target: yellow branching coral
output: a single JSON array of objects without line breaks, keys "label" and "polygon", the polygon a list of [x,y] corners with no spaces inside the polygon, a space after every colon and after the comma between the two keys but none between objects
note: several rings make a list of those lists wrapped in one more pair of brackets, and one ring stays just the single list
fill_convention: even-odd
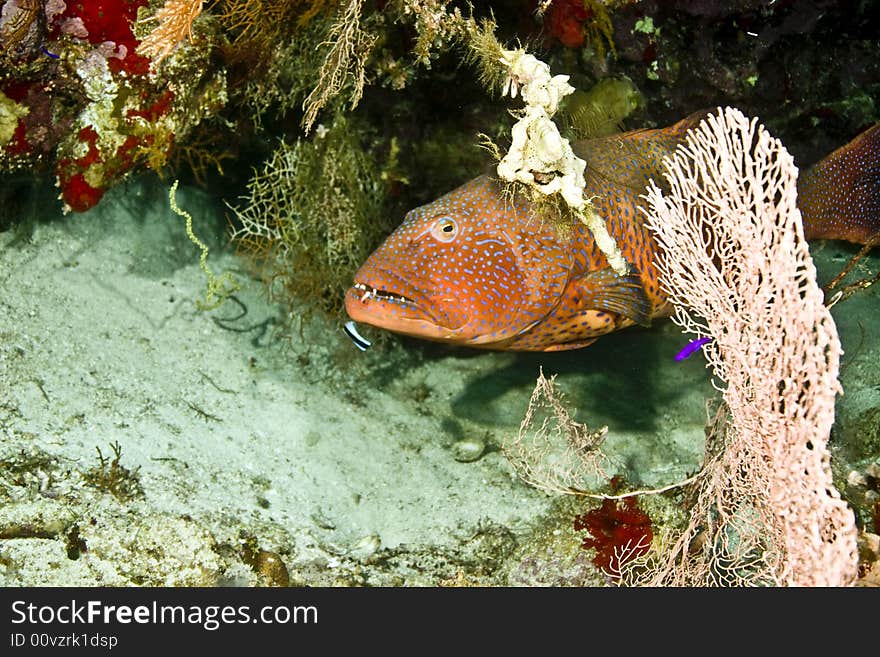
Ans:
[{"label": "yellow branching coral", "polygon": [[[329,46],[317,83],[302,105],[305,113],[302,123],[306,133],[310,131],[321,109],[350,84],[350,104],[353,109],[361,98],[366,80],[366,64],[378,37],[362,27],[365,20],[362,13],[365,4],[364,0],[345,0],[341,4],[335,20],[322,46]],[[448,0],[396,0],[388,4],[387,13],[397,16],[397,21],[414,24],[416,36],[413,52],[416,63],[428,68],[440,49],[469,38],[478,43],[473,59],[482,65],[486,57],[500,52],[500,47],[491,35],[495,23],[489,20],[480,25],[471,17],[464,15],[460,9],[448,7]],[[496,63],[481,68],[481,75],[491,80],[500,76],[500,66]],[[392,86],[402,87],[405,82],[398,71]],[[386,70],[392,65],[385,64]]]},{"label": "yellow branching coral", "polygon": [[192,25],[195,19],[201,14],[203,7],[203,0],[166,0],[165,4],[151,17],[144,19],[140,22],[158,21],[158,25],[141,42],[137,49],[137,53],[151,58],[156,65],[170,55],[174,48],[186,38],[192,39]]},{"label": "yellow branching coral", "polygon": [[354,86],[350,100],[352,108],[356,106],[361,98],[366,78],[366,60],[375,42],[376,37],[364,31],[360,24],[360,15],[364,0],[348,0],[347,4],[341,8],[336,20],[331,28],[325,44],[331,46],[319,73],[319,82],[303,103],[305,113],[302,123],[306,134],[310,131],[320,111],[330,99],[339,93],[351,75],[354,79]]},{"label": "yellow branching coral", "polygon": [[505,49],[495,36],[496,22],[491,19],[485,19],[479,23],[472,21],[467,24],[467,48],[465,54],[465,61],[475,66],[478,72],[479,81],[489,93],[496,93],[503,88],[508,74],[508,67],[502,64]]},{"label": "yellow branching coral", "polygon": [[199,264],[202,271],[208,279],[204,302],[200,300],[195,303],[200,310],[210,310],[216,308],[227,298],[238,290],[239,286],[230,272],[225,272],[220,277],[216,276],[207,264],[207,260],[209,252],[208,246],[196,236],[192,227],[192,215],[178,206],[176,202],[176,192],[179,181],[175,180],[169,191],[169,202],[172,212],[184,218],[186,233],[190,241],[201,250]]},{"label": "yellow branching coral", "polygon": [[294,24],[293,18],[296,17],[295,26],[302,29],[321,12],[335,4],[334,0],[225,0],[217,18],[232,35],[233,42],[237,44],[253,41],[263,44],[267,48],[271,47],[280,33]]}]

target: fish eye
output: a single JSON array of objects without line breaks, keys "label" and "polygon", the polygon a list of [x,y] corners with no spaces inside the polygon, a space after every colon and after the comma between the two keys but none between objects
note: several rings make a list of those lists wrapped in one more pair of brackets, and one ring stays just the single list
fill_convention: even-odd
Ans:
[{"label": "fish eye", "polygon": [[457,236],[458,228],[456,223],[451,217],[443,216],[436,219],[431,229],[431,235],[437,240],[443,242],[450,242]]}]

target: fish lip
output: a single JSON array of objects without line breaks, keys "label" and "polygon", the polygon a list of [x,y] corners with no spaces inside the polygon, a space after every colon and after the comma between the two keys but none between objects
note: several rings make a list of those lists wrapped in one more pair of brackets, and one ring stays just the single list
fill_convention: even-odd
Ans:
[{"label": "fish lip", "polygon": [[[434,313],[414,300],[412,296],[396,291],[402,289],[407,291],[416,290],[415,286],[399,275],[387,270],[377,269],[376,271],[379,276],[356,278],[348,293],[357,297],[360,302],[374,301],[400,303],[403,307],[415,310],[422,317],[436,323],[437,319]],[[379,277],[398,283],[393,291],[384,287],[377,287],[364,281]]]}]

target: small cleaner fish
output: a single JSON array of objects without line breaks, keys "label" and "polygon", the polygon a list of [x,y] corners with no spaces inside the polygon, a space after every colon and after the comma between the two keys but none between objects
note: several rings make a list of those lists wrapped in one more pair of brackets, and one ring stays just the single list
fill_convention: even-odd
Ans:
[{"label": "small cleaner fish", "polygon": [[[362,265],[346,293],[345,306],[351,320],[411,336],[458,345],[497,350],[550,351],[585,347],[606,333],[634,325],[649,326],[652,320],[670,315],[671,307],[659,284],[655,260],[659,249],[637,208],[650,180],[664,183],[662,161],[707,114],[702,111],[664,129],[646,129],[577,142],[572,147],[587,163],[585,196],[589,197],[631,266],[628,275],[615,274],[583,225],[564,232],[537,217],[521,194],[512,200],[503,197],[501,184],[489,175],[481,175],[434,201],[409,212],[402,223]],[[807,239],[837,239],[863,244],[880,229],[880,124],[875,125],[798,177],[798,203]]]}]

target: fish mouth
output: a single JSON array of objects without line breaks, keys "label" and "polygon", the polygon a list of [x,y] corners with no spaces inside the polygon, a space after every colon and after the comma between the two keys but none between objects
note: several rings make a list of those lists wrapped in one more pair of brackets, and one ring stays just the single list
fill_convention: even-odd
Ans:
[{"label": "fish mouth", "polygon": [[433,314],[419,304],[410,296],[382,287],[376,287],[357,280],[349,289],[346,295],[345,303],[347,312],[354,320],[385,327],[388,322],[409,321],[434,321]]},{"label": "fish mouth", "polygon": [[458,332],[441,321],[437,314],[414,299],[412,293],[404,294],[411,289],[418,294],[418,289],[399,276],[381,271],[380,279],[384,282],[390,279],[394,284],[394,291],[386,285],[378,287],[356,279],[353,285],[349,287],[345,297],[346,312],[353,321],[367,324],[383,329],[425,339],[444,340],[454,339]]}]

